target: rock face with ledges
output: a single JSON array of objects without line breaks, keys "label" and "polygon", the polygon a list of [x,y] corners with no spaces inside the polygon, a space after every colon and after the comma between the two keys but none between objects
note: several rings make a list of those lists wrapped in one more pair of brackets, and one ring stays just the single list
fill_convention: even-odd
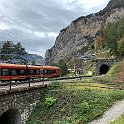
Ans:
[{"label": "rock face with ledges", "polygon": [[88,15],[89,16],[84,16],[80,17],[73,21],[72,21],[70,25],[65,28],[61,30],[60,31],[60,32],[56,39],[54,46],[50,49],[46,51],[45,58],[46,58],[45,63],[48,65],[52,63],[58,63],[60,59],[62,59],[66,61],[68,61],[74,56],[76,52],[82,49],[82,47],[87,45],[91,42],[91,38],[92,38],[92,42],[95,37],[97,33],[100,29],[101,27],[110,22],[114,22],[123,17],[124,15],[124,8],[122,7],[116,7],[109,11],[105,11],[105,8],[104,10],[97,13]]}]

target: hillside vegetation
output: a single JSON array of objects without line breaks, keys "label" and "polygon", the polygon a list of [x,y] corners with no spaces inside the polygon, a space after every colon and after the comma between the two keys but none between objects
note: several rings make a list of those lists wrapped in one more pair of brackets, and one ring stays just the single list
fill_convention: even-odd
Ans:
[{"label": "hillside vegetation", "polygon": [[110,0],[107,6],[107,8],[106,6],[104,10],[103,8],[103,12],[108,12],[113,9],[115,8],[124,7],[124,0]]},{"label": "hillside vegetation", "polygon": [[83,85],[84,82],[76,82],[64,83],[54,82],[46,91],[41,99],[37,105],[36,108],[32,114],[29,118],[27,122],[27,124],[86,124],[91,121],[102,115],[116,100],[119,100],[124,98],[124,91],[116,90],[110,90],[102,88],[97,88],[87,87],[87,88],[84,86]]},{"label": "hillside vegetation", "polygon": [[121,61],[115,64],[110,70],[107,74],[107,76],[112,78],[113,80],[111,81],[119,83],[124,83],[124,60],[122,61]]},{"label": "hillside vegetation", "polygon": [[113,88],[117,89],[115,88],[119,89],[124,90],[124,60],[119,62],[118,62],[113,65],[112,68],[111,67],[107,74],[99,76],[93,78],[94,80],[94,82],[96,82],[108,85],[109,88]]},{"label": "hillside vegetation", "polygon": [[[124,43],[124,18],[122,18],[117,21],[112,23],[108,23],[108,24],[103,26],[96,34],[96,40],[93,42],[92,42],[86,46],[82,47],[82,49],[77,51],[79,52],[77,53],[81,53],[79,54],[82,55],[86,53],[88,55],[92,55],[90,54],[96,53],[96,55],[97,59],[101,59],[118,58],[122,58],[120,59],[124,58],[124,47],[123,49]],[[71,61],[71,60],[68,62],[69,68],[71,64],[72,65],[71,68],[73,68],[74,62],[76,60]],[[76,61],[77,65],[81,67],[80,60],[78,60]],[[93,63],[91,59],[91,65],[93,65],[94,61]],[[87,68],[89,64],[87,61]],[[92,70],[94,69],[90,69],[88,70]]]},{"label": "hillside vegetation", "polygon": [[97,32],[96,37],[96,41],[90,46],[89,50],[93,50],[90,52],[93,52],[94,50],[95,49],[91,49],[94,43],[94,47],[96,44],[96,49],[97,57],[109,58],[113,56],[114,57],[124,57],[124,48],[123,50],[124,42],[124,18],[123,18],[116,22],[110,23],[109,23],[105,26],[100,29],[101,30]]},{"label": "hillside vegetation", "polygon": [[[69,82],[62,82],[64,83],[57,82],[53,82],[44,93],[44,95],[38,103],[35,110],[34,111],[29,118],[27,122],[27,124],[87,124],[100,116],[111,106],[112,106],[115,101],[120,100],[124,98],[124,90],[118,90],[118,86],[117,89],[112,84],[113,83],[120,83],[124,84],[124,60],[122,61],[114,64],[113,66],[106,75],[103,75],[96,78],[98,80],[92,80],[95,78],[90,78],[83,81]],[[113,124],[121,124],[118,122],[123,122],[123,116],[119,118],[119,119],[112,123]],[[109,89],[110,87],[107,85],[111,84],[111,88],[115,88],[116,89]],[[121,75],[122,77],[119,76]]]}]

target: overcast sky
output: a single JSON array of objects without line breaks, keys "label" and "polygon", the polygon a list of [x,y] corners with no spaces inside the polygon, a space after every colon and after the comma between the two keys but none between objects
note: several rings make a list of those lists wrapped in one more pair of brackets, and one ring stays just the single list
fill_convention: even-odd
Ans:
[{"label": "overcast sky", "polygon": [[14,43],[21,42],[22,46],[30,53],[37,53],[38,55],[42,55],[44,58],[45,52],[45,51],[53,46],[57,35],[59,34],[60,30],[64,28],[72,22],[70,21],[72,21],[81,16],[83,16],[100,11],[101,10],[106,6],[109,1],[110,0],[0,0],[0,41],[4,41],[9,40],[13,41]]}]

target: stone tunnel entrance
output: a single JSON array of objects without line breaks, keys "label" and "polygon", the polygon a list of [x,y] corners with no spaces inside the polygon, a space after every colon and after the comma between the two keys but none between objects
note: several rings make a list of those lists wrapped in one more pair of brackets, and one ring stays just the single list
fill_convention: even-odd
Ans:
[{"label": "stone tunnel entrance", "polygon": [[109,66],[105,64],[101,65],[99,74],[101,75],[102,74],[106,74],[108,72],[109,68]]},{"label": "stone tunnel entrance", "polygon": [[11,109],[9,110],[8,110],[1,115],[0,120],[0,124],[21,124],[21,115],[19,111],[15,109]]}]

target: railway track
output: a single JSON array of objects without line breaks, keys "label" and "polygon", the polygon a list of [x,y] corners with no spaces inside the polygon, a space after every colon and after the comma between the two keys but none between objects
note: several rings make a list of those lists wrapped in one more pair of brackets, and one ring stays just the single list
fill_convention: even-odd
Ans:
[{"label": "railway track", "polygon": [[[62,77],[58,78],[46,79],[37,80],[23,81],[21,82],[17,81],[19,82],[14,82],[12,81],[4,83],[0,83],[0,90],[2,90],[9,89],[9,90],[13,88],[26,87],[28,87],[38,85],[42,85],[47,84],[47,85],[52,82],[54,81],[58,81],[63,83],[64,82],[71,82],[71,81],[73,82],[77,80],[77,79],[82,80],[84,78],[88,78],[92,76],[76,76],[74,77],[64,77],[64,78]],[[96,87],[110,89],[122,89],[123,91],[124,87],[124,83],[118,84],[112,83],[106,84],[109,86],[104,87],[94,86],[90,85],[90,83],[88,84],[83,84],[79,86],[85,86]]]},{"label": "railway track", "polygon": [[76,76],[74,77],[66,77],[62,78],[64,77],[57,78],[47,79],[33,80],[25,81],[21,81],[13,82],[15,81],[3,82],[5,83],[1,82],[0,83],[0,90],[10,90],[14,88],[24,87],[28,87],[37,85],[41,85],[48,84],[54,81],[61,81],[62,82],[67,81],[71,81],[76,79],[87,78],[91,76]]},{"label": "railway track", "polygon": [[11,84],[12,85],[24,84],[29,83],[35,83],[42,82],[55,81],[63,80],[67,80],[71,79],[69,80],[74,79],[87,78],[92,76],[76,76],[74,77],[62,77],[58,78],[44,79],[37,80],[23,81],[18,81],[16,82],[12,81],[4,82],[5,83],[1,82],[0,81],[0,86],[7,86]]}]

